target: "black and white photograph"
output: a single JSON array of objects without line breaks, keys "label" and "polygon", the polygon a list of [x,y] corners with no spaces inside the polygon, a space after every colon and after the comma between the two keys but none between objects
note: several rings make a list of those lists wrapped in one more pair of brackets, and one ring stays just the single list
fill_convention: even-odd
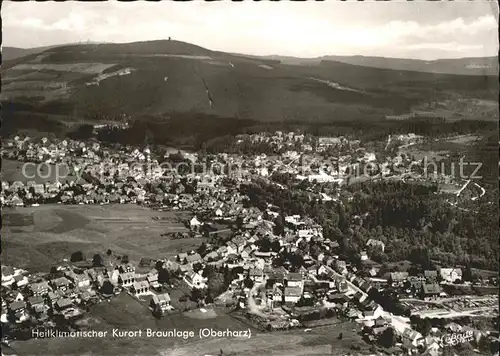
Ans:
[{"label": "black and white photograph", "polygon": [[1,272],[1,356],[414,356],[499,356],[499,34],[499,4],[495,1],[374,1],[265,1],[43,1],[1,1]]}]

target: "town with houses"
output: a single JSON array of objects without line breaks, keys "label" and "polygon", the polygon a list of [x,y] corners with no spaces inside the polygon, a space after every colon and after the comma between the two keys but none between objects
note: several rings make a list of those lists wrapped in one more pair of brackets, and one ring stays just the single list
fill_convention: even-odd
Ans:
[{"label": "town with houses", "polygon": [[[32,328],[52,325],[69,331],[76,327],[71,321],[83,317],[91,305],[104,302],[125,293],[147,303],[153,315],[161,319],[186,308],[207,308],[213,305],[231,306],[256,327],[268,332],[296,328],[308,332],[316,324],[327,323],[331,318],[356,321],[365,342],[381,345],[393,355],[413,354],[440,355],[447,348],[463,343],[498,342],[498,332],[485,331],[454,320],[471,319],[478,315],[498,316],[498,295],[448,295],[445,286],[463,283],[464,268],[452,265],[414,272],[388,271],[370,263],[370,250],[377,249],[384,253],[385,243],[371,237],[355,262],[340,257],[339,242],[324,238],[322,226],[309,216],[287,215],[269,202],[265,210],[246,204],[247,197],[240,186],[256,180],[263,180],[281,189],[287,189],[283,184],[272,180],[273,175],[287,173],[299,181],[335,184],[337,188],[327,192],[309,188],[318,201],[339,201],[343,186],[352,180],[352,167],[372,162],[381,168],[371,179],[430,180],[422,175],[422,163],[408,155],[395,153],[392,157],[343,137],[315,137],[294,132],[277,132],[272,134],[241,135],[237,142],[242,145],[267,145],[277,152],[249,154],[221,153],[208,155],[219,171],[193,171],[171,167],[180,162],[200,163],[201,154],[172,150],[161,155],[148,147],[109,147],[101,143],[17,136],[3,142],[2,159],[20,162],[21,166],[32,163],[30,174],[36,175],[36,166],[45,165],[56,171],[53,181],[2,181],[2,207],[36,206],[40,204],[137,204],[157,210],[186,211],[191,215],[186,221],[187,235],[208,237],[198,250],[179,253],[173,258],[130,261],[107,250],[91,259],[74,253],[49,272],[30,273],[15,266],[2,266],[2,325],[9,328],[1,336],[6,343],[27,333],[19,325],[28,325]],[[424,137],[409,133],[388,138],[387,145],[410,145],[422,141]],[[398,314],[380,294],[386,289],[393,290],[402,307]],[[433,178],[436,182],[454,184],[459,188],[467,182],[440,175]],[[485,286],[497,288],[497,277],[480,282]],[[441,320],[440,326],[428,325],[427,321],[434,318]],[[333,159],[328,153],[332,147],[341,148]],[[184,294],[179,298],[176,289],[181,289]],[[169,157],[169,167],[161,163]],[[474,192],[480,196],[482,188]]]}]

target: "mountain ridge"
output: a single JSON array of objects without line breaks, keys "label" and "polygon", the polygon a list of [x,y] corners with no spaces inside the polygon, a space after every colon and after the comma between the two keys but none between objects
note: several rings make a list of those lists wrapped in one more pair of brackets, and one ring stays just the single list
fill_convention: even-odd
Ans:
[{"label": "mountain ridge", "polygon": [[156,46],[160,44],[174,44],[180,47],[177,52],[182,52],[182,46],[196,48],[201,52],[208,54],[212,53],[224,53],[248,58],[278,60],[283,64],[298,65],[318,64],[322,61],[336,61],[348,64],[352,64],[384,69],[405,70],[432,73],[466,75],[498,75],[499,69],[498,60],[498,56],[476,57],[448,58],[428,60],[405,58],[373,56],[357,55],[325,55],[317,57],[305,58],[290,56],[276,55],[253,55],[209,50],[203,47],[197,45],[179,41],[169,40],[153,40],[151,41],[138,41],[123,43],[108,43],[98,42],[72,43],[30,48],[23,48],[6,46],[2,48],[2,57],[4,61],[8,61],[20,58],[32,54],[37,54],[55,48],[61,48],[77,46],[94,45],[102,45],[111,46],[117,48],[135,47],[142,46],[144,50],[151,46]]},{"label": "mountain ridge", "polygon": [[72,44],[52,48],[10,61],[2,69],[2,99],[4,106],[4,117],[15,125],[21,125],[22,120],[32,120],[27,125],[38,125],[42,116],[66,122],[104,121],[119,117],[132,117],[136,120],[144,120],[148,117],[161,121],[168,117],[208,117],[232,120],[253,120],[261,122],[294,122],[382,121],[390,117],[405,119],[417,116],[440,117],[452,120],[490,120],[498,110],[498,76],[458,75],[378,68],[327,60],[305,65],[289,65],[277,59],[257,57],[222,52],[179,41],[159,40],[116,44]]}]

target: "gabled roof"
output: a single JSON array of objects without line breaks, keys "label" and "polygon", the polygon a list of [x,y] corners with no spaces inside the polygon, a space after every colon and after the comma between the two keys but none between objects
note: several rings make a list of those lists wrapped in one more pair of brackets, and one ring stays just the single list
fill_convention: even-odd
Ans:
[{"label": "gabled roof", "polygon": [[290,281],[303,281],[303,278],[302,274],[298,273],[288,273],[286,277],[287,280]]},{"label": "gabled roof", "polygon": [[434,284],[424,284],[422,285],[422,289],[424,294],[439,294],[441,293],[441,289],[439,285],[436,283],[432,283]]},{"label": "gabled roof", "polygon": [[262,276],[263,274],[263,270],[256,268],[254,268],[250,270],[249,273],[250,276]]},{"label": "gabled roof", "polygon": [[70,281],[65,277],[59,277],[61,278],[54,279],[53,282],[57,287],[65,286],[70,285]]},{"label": "gabled roof", "polygon": [[120,274],[120,276],[119,276],[122,280],[133,279],[135,278],[135,273],[133,272],[128,272]]},{"label": "gabled roof", "polygon": [[153,302],[156,304],[166,303],[170,302],[171,299],[168,293],[163,293],[165,294],[154,295],[153,298]]},{"label": "gabled roof", "polygon": [[71,299],[67,298],[62,298],[64,299],[59,299],[56,303],[56,305],[60,308],[61,308],[72,305],[73,303]]},{"label": "gabled roof", "polygon": [[411,340],[415,340],[423,337],[422,336],[419,332],[409,328],[406,328],[403,332],[403,338],[406,338]]},{"label": "gabled roof", "polygon": [[29,304],[33,306],[34,305],[39,304],[44,302],[44,299],[42,297],[38,296],[33,296],[35,297],[30,297],[28,300]]},{"label": "gabled roof", "polygon": [[35,283],[31,284],[30,287],[31,291],[34,293],[38,293],[45,290],[49,289],[49,286],[47,281],[41,281],[43,282]]},{"label": "gabled roof", "polygon": [[153,276],[153,274],[149,274],[148,276],[147,274],[147,281],[151,283],[156,281],[157,283],[158,279],[158,275],[154,274]]},{"label": "gabled roof", "polygon": [[137,290],[138,289],[149,288],[149,283],[146,281],[141,281],[139,282],[134,282],[133,284],[133,288]]},{"label": "gabled roof", "polygon": [[198,261],[200,261],[202,259],[200,255],[197,253],[196,253],[192,255],[189,255],[186,257],[185,258],[188,263],[192,263]]},{"label": "gabled roof", "polygon": [[9,307],[12,311],[15,311],[20,309],[25,308],[25,302],[23,301],[15,301],[10,304]]},{"label": "gabled roof", "polygon": [[302,289],[299,287],[286,287],[284,292],[285,296],[296,297],[300,297],[302,294]]},{"label": "gabled roof", "polygon": [[408,276],[408,272],[392,272],[390,275],[391,279],[394,280],[403,280],[407,278]]}]

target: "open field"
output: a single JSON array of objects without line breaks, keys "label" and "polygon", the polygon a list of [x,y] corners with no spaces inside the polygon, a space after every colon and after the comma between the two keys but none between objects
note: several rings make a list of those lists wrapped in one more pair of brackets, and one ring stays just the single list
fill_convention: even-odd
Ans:
[{"label": "open field", "polygon": [[[249,330],[247,325],[242,324],[223,311],[217,309],[207,312],[208,316],[203,318],[193,318],[189,312],[167,316],[159,320],[154,318],[144,305],[126,294],[122,294],[110,302],[97,305],[91,310],[90,316],[82,321],[91,329],[108,331],[107,338],[39,339],[12,343],[13,350],[19,355],[47,355],[51,354],[78,355],[147,355],[176,356],[217,355],[222,348],[224,355],[253,355],[257,354],[268,355],[298,356],[307,355],[339,355],[352,352],[351,346],[356,345],[365,352],[368,348],[356,333],[358,328],[353,322],[314,328],[309,334],[299,330],[271,333],[260,333],[251,329],[251,338],[212,337],[200,339],[198,330],[206,328],[223,331],[227,329],[232,331]],[[146,338],[145,333],[147,328],[155,330],[164,330],[193,331],[195,335],[191,338]],[[112,328],[123,330],[143,330],[142,336],[121,338],[112,337]],[[341,331],[343,335],[343,340],[336,340]]]},{"label": "open field", "polygon": [[55,183],[58,179],[62,184],[66,181],[76,181],[78,177],[69,171],[69,167],[65,165],[45,164],[36,164],[6,159],[2,159],[1,177],[3,181],[10,182],[19,181],[25,183],[29,181],[34,181],[39,184],[48,183]]},{"label": "open field", "polygon": [[10,69],[12,70],[33,71],[48,70],[68,72],[74,72],[88,74],[98,74],[107,69],[115,65],[116,64],[94,63],[78,63],[56,64],[19,64]]},{"label": "open field", "polygon": [[[48,271],[51,266],[69,257],[72,252],[80,250],[90,257],[96,253],[104,254],[109,249],[118,254],[127,254],[131,260],[138,260],[143,257],[158,258],[168,258],[180,252],[197,248],[202,240],[198,238],[172,239],[159,236],[166,232],[182,232],[187,231],[182,222],[189,216],[182,212],[159,212],[133,205],[109,205],[104,206],[90,205],[67,206],[63,205],[44,205],[37,207],[3,209],[4,221],[2,241],[2,263],[39,271]],[[157,216],[167,219],[152,220]],[[14,223],[9,226],[8,221]]]}]

